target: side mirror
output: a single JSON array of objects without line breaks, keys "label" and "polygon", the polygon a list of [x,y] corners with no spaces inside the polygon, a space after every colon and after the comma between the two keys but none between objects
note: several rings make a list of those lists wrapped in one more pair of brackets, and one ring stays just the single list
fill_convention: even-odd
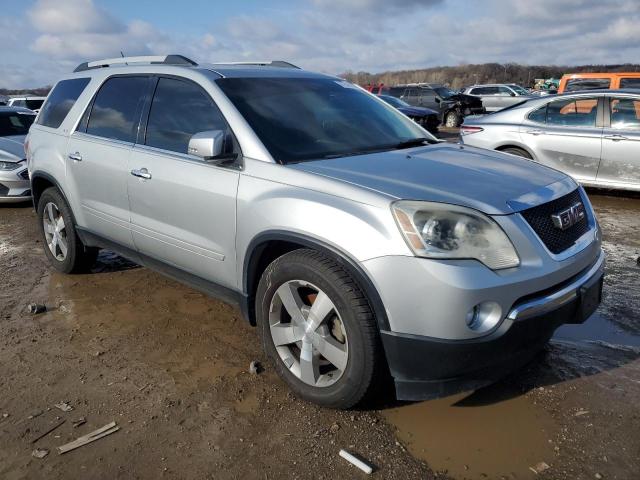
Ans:
[{"label": "side mirror", "polygon": [[439,97],[435,97],[436,104],[437,103],[441,103],[441,99]]},{"label": "side mirror", "polygon": [[222,155],[225,141],[225,132],[221,130],[213,130],[209,131],[198,132],[191,137],[188,144],[188,154],[197,156],[205,160],[213,160]]},{"label": "side mirror", "polygon": [[514,92],[510,92],[510,96],[513,97],[517,96],[516,95]]}]

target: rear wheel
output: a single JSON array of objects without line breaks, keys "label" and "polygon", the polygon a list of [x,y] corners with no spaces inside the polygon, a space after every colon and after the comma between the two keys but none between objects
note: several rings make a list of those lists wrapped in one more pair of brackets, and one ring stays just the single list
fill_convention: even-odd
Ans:
[{"label": "rear wheel", "polygon": [[508,147],[506,148],[500,150],[500,151],[514,155],[520,156],[528,159],[532,159],[531,155],[525,150],[522,149],[517,147]]},{"label": "rear wheel", "polygon": [[278,373],[299,397],[323,406],[335,408],[349,408],[360,402],[366,395],[377,380],[383,359],[375,318],[364,294],[349,274],[335,261],[313,250],[302,249],[285,254],[268,266],[261,278],[256,295],[257,322],[264,349],[273,362]]},{"label": "rear wheel", "polygon": [[37,213],[43,240],[45,253],[53,267],[63,273],[72,273],[86,271],[92,266],[96,259],[98,249],[85,247],[77,235],[70,208],[58,190],[54,187],[50,187],[43,192],[38,203]]}]

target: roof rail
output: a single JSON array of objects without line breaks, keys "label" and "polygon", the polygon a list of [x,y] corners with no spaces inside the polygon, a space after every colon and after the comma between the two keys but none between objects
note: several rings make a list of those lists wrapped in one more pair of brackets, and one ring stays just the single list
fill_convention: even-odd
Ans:
[{"label": "roof rail", "polygon": [[73,72],[79,72],[92,69],[109,67],[116,65],[140,64],[138,63],[150,64],[179,65],[188,66],[197,66],[198,64],[192,60],[182,55],[166,55],[162,56],[143,56],[119,57],[82,63],[75,68]]},{"label": "roof rail", "polygon": [[271,61],[253,61],[231,62],[217,62],[212,65],[235,65],[258,66],[268,66],[284,68],[290,68],[299,69],[301,68],[289,62],[284,61],[280,60],[275,60]]}]

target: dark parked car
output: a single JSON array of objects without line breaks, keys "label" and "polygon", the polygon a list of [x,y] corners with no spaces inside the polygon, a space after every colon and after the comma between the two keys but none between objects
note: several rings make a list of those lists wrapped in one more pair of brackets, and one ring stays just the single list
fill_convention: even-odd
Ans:
[{"label": "dark parked car", "polygon": [[481,114],[485,113],[481,99],[473,96],[457,93],[442,85],[421,83],[422,84],[411,84],[392,87],[383,87],[379,93],[388,95],[399,98],[412,106],[430,108],[439,112],[439,119],[442,124],[448,127],[456,127],[461,124],[464,116],[471,114]]},{"label": "dark parked car", "polygon": [[388,95],[378,95],[381,99],[415,121],[430,132],[434,134],[438,133],[438,126],[440,122],[438,112],[432,109],[421,107],[415,107],[398,98]]}]

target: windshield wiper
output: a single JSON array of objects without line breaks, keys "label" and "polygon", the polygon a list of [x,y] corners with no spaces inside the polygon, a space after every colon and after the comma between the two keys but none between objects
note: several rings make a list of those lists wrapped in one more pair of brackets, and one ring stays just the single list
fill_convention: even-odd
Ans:
[{"label": "windshield wiper", "polygon": [[420,137],[401,142],[393,146],[396,149],[403,149],[412,147],[417,146],[421,146],[425,144],[425,143],[430,144],[434,144],[433,140],[425,137]]},{"label": "windshield wiper", "polygon": [[344,157],[362,155],[389,150],[401,149],[424,145],[425,143],[432,144],[437,143],[433,140],[425,137],[419,137],[394,144],[383,145],[368,147],[363,149],[347,152],[328,154],[321,157],[323,159],[332,159]]}]

